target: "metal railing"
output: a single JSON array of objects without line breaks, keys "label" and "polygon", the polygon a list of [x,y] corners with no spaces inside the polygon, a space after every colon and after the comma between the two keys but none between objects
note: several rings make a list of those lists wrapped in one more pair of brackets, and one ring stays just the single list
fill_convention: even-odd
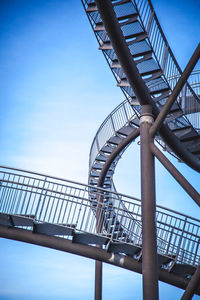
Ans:
[{"label": "metal railing", "polygon": [[[161,68],[163,72],[163,76],[170,86],[171,90],[173,90],[178,79],[182,73],[182,72],[175,58],[163,32],[151,2],[151,0],[132,0],[132,2],[136,8],[139,14],[139,18],[143,26],[145,31],[147,32],[149,41],[152,47],[154,53],[154,57]],[[199,116],[200,98],[196,95],[200,95],[199,90],[199,75],[198,71],[193,73],[188,82],[182,90],[177,100],[183,110],[183,112],[187,114],[187,119],[192,125],[195,129],[200,129]],[[185,99],[186,95],[191,99],[192,105],[190,105],[185,109],[184,105],[186,101],[182,101]],[[197,83],[198,87],[193,84],[195,82]],[[171,77],[174,80],[170,80]]]},{"label": "metal railing", "polygon": [[93,141],[90,152],[89,159],[89,169],[91,169],[93,163],[97,155],[101,149],[106,143],[109,139],[111,137],[115,135],[117,131],[123,127],[127,124],[132,120],[137,118],[136,114],[127,98],[115,108],[108,116],[101,125],[96,134]]},{"label": "metal railing", "polygon": [[[132,244],[142,247],[141,224],[141,201],[136,198],[98,188],[93,190],[93,195],[96,201],[90,199],[91,191],[91,186],[37,173],[16,169],[0,167],[0,213],[4,214],[27,217],[38,223],[46,222],[65,226],[79,232],[91,233],[102,236],[114,241]],[[171,257],[178,263],[187,264],[197,266],[200,261],[200,221],[161,206],[157,206],[156,211],[158,253]],[[98,209],[101,213],[101,231],[97,231],[98,226],[96,217]],[[117,224],[119,224],[123,231],[117,231]],[[98,202],[99,197],[109,201]],[[110,201],[114,203],[114,205],[110,205]]]},{"label": "metal railing", "polygon": [[[153,51],[153,59],[158,65],[162,71],[162,75],[161,80],[159,84],[163,85],[167,85],[172,91],[176,83],[176,80],[167,80],[176,74],[180,75],[182,72],[173,54],[160,25],[153,7],[150,0],[130,0],[130,3],[132,3],[132,11],[138,12],[138,19],[144,31],[148,36],[147,38],[151,47]],[[199,110],[200,100],[188,82],[180,93],[177,99],[177,103],[183,111],[182,115],[177,121],[177,126],[180,122],[188,125],[189,126],[192,125],[195,129],[199,130]],[[106,38],[108,39],[107,34],[99,34],[95,31],[95,27],[97,23],[102,22],[101,18],[97,10],[89,14],[89,19],[91,24],[93,28],[97,39],[101,47],[102,41],[107,41]],[[110,67],[113,74],[118,82],[120,82],[122,74],[121,69],[117,67],[115,71],[112,67],[112,56],[117,57],[113,50],[109,50],[109,55],[107,50],[107,52],[103,51],[105,57]],[[126,97],[129,98],[133,96],[134,94],[131,87],[121,88]],[[187,106],[186,111],[184,108],[185,100],[185,92],[191,100],[192,105]],[[86,10],[89,4],[95,2],[92,0],[86,0],[82,1]],[[162,100],[162,103],[156,103],[159,109],[165,104]],[[140,113],[140,107],[136,105],[135,110]],[[150,91],[155,88],[155,86],[151,87],[147,85]],[[131,9],[129,5],[129,9]]]}]

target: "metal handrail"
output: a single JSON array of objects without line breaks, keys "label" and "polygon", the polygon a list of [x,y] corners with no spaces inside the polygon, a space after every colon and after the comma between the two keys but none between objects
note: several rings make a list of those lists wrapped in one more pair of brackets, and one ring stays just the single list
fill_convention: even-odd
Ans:
[{"label": "metal handrail", "polygon": [[[95,202],[91,200],[91,186],[54,177],[38,173],[5,167],[1,167],[0,174],[0,213],[20,216],[22,215],[41,223],[46,222],[74,228],[78,231],[104,236],[111,240],[133,244],[141,247],[141,202],[139,199],[102,189],[93,189],[93,194],[98,200],[99,196],[109,198],[114,204],[110,206],[109,202]],[[200,221],[196,219],[166,208],[161,206],[157,206],[156,211],[158,246],[158,252],[163,255],[175,257],[177,262],[197,266],[200,259],[200,250],[199,246],[200,232]],[[101,232],[97,232],[97,221],[96,217],[97,209],[101,209],[102,221],[103,226]],[[122,228],[125,235],[124,240],[119,232],[114,232],[113,221],[117,220]]]},{"label": "metal handrail", "polygon": [[[178,79],[182,73],[181,69],[173,54],[161,27],[151,2],[151,0],[131,0],[138,12],[140,21],[144,29],[148,34],[148,39],[153,50],[154,57],[161,68],[163,72],[163,77],[170,87],[172,91]],[[190,113],[190,109],[188,109],[187,114],[184,118],[188,122],[196,129],[200,129],[199,115],[199,111],[200,99],[195,93],[190,84],[189,80],[179,95],[177,100],[180,105],[180,100],[185,92],[189,96],[193,96],[194,102],[192,108],[192,115],[188,116]],[[175,77],[173,76],[178,75],[176,80],[169,80],[170,77]],[[193,74],[196,75],[195,71]]]},{"label": "metal handrail", "polygon": [[109,139],[111,137],[121,128],[135,118],[137,118],[137,116],[130,103],[128,99],[126,99],[116,107],[107,117],[103,122],[99,128],[95,136],[90,150],[89,159],[89,170],[90,170],[95,159],[100,150],[105,144]]}]

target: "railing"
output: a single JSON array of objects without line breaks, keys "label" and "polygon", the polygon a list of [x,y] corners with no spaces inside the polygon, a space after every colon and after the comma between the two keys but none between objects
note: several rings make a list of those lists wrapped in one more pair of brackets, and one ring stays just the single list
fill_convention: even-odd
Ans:
[{"label": "railing", "polygon": [[100,150],[105,144],[109,139],[110,137],[114,136],[117,131],[121,128],[127,124],[136,117],[136,115],[128,100],[126,99],[113,110],[104,121],[98,130],[93,141],[90,152],[89,169],[90,169],[96,157]]},{"label": "railing", "polygon": [[[89,195],[91,195],[91,186],[40,174],[22,170],[1,167],[0,172],[0,213],[12,215],[24,216],[40,223],[46,222],[61,225],[82,232],[97,234],[118,242],[127,242],[141,247],[141,200],[121,194],[107,191],[103,189],[99,189],[93,192],[94,198],[99,199],[102,197],[110,201],[99,202],[90,200]],[[198,220],[157,205],[156,212],[158,244],[158,253],[174,258],[179,263],[197,266],[200,261],[200,221]],[[98,226],[96,217],[98,209],[101,213],[101,231],[97,231]],[[123,230],[123,238],[120,232],[116,232],[116,225],[118,221]],[[115,206],[109,204],[111,200]],[[123,200],[123,208],[121,205]]]},{"label": "railing", "polygon": [[[145,30],[148,34],[148,38],[153,49],[154,57],[160,66],[163,72],[163,76],[170,86],[172,91],[176,83],[182,72],[169,46],[158,20],[151,2],[151,0],[132,0],[132,2],[138,11],[140,20]],[[200,127],[199,115],[200,103],[200,98],[196,95],[200,95],[199,91],[199,74],[194,72],[189,81],[185,86],[179,95],[177,100],[183,110],[187,115],[187,118],[194,128],[199,129]],[[185,101],[184,101],[185,94],[192,99],[192,105],[190,105],[186,108],[184,107]],[[194,77],[198,87],[193,84]],[[174,80],[170,80],[171,77]],[[191,82],[192,88],[190,85]]]},{"label": "railing", "polygon": [[[178,99],[181,107],[183,111],[186,115],[190,123],[196,126],[195,129],[200,130],[200,70],[196,70],[191,73],[191,74],[188,79],[188,83],[191,88],[188,88],[188,86],[185,86],[181,92]],[[180,77],[180,74],[176,74],[168,78],[168,82],[172,85],[175,86],[175,85]],[[199,102],[195,100],[198,98]],[[192,91],[193,89],[194,93]]]},{"label": "railing", "polygon": [[[182,72],[169,46],[158,20],[150,0],[132,0],[133,7],[134,11],[137,11],[139,15],[139,20],[143,27],[144,31],[148,33],[148,38],[153,51],[153,57],[163,71],[162,79],[151,81],[147,85],[150,91],[154,90],[156,86],[161,85],[169,86],[172,90],[173,89],[177,81],[178,76],[175,80],[176,73],[179,77]],[[190,85],[190,79],[182,90],[177,98],[177,102],[180,108],[183,112],[177,120],[177,123],[173,114],[168,120],[170,122],[175,123],[179,126],[188,126],[192,125],[199,132],[200,124],[199,112],[200,108],[200,101],[198,97],[195,93],[199,94],[199,87],[197,88],[191,80],[192,88]],[[89,168],[91,168],[93,162],[100,149],[108,139],[110,137],[115,134],[116,130],[113,126],[113,120],[112,116],[119,107],[118,106],[104,122],[97,133],[93,142],[90,154]],[[111,70],[117,81],[121,80],[120,79],[116,72],[114,72],[111,66],[114,58],[116,59],[116,55],[113,50],[106,51],[108,52],[103,51],[106,59],[111,68]],[[94,30],[96,22],[97,23],[102,21],[98,11],[90,13],[89,20]],[[83,4],[86,10],[88,4],[95,2],[92,0],[83,0]],[[102,38],[95,32],[98,41],[101,47],[103,36]],[[140,114],[140,106],[133,106],[138,115]],[[129,93],[122,89],[126,96],[130,100],[131,92]],[[158,102],[157,103],[158,108],[161,109],[164,103],[162,100],[162,103]],[[127,87],[127,91],[132,88]],[[192,74],[191,78],[195,76]],[[173,123],[170,128],[174,126]]]}]

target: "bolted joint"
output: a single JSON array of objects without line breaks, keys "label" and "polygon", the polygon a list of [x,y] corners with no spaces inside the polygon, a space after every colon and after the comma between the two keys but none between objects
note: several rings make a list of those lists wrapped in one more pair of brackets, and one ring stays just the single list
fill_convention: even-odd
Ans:
[{"label": "bolted joint", "polygon": [[140,118],[140,124],[144,123],[148,123],[152,125],[154,121],[153,115],[149,113],[143,113]]}]

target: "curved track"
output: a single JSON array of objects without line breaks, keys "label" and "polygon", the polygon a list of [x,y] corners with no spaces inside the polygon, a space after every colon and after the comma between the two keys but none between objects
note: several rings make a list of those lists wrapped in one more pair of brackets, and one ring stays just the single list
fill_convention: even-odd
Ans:
[{"label": "curved track", "polygon": [[[95,259],[99,259],[98,255],[102,255],[101,260],[110,263],[139,272],[141,272],[142,251],[141,238],[141,203],[139,199],[116,193],[100,188],[93,193],[94,197],[103,197],[104,203],[91,200],[91,186],[86,185],[54,177],[22,170],[1,167],[0,174],[1,185],[0,190],[0,234],[3,236],[78,254]],[[179,287],[185,288],[188,279],[192,276],[200,260],[199,236],[200,232],[200,221],[190,217],[157,205],[156,213],[157,223],[159,271],[160,280],[164,281]],[[100,220],[101,224],[97,222],[96,215],[100,211],[101,216]],[[97,250],[96,245],[102,245],[102,250]],[[48,238],[57,236],[58,240]],[[85,248],[80,245],[91,246]],[[34,235],[27,233],[32,231]],[[64,239],[70,241],[65,243]],[[200,289],[196,292],[200,293]]]}]

